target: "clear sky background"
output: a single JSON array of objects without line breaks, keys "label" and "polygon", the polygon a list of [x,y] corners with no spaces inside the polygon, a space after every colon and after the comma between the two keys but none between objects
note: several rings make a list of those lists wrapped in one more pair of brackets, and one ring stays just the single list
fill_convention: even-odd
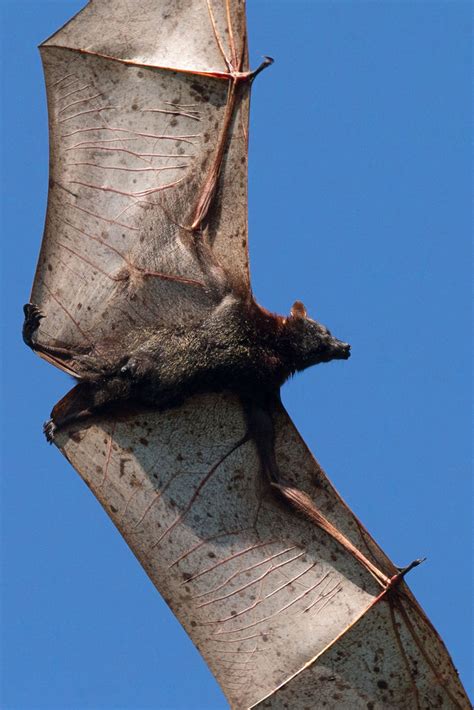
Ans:
[{"label": "clear sky background", "polygon": [[[283,398],[301,433],[345,499],[394,561],[401,565],[426,554],[428,561],[410,574],[409,584],[444,639],[469,690],[472,655],[472,502],[469,417],[470,367],[469,271],[470,79],[470,2],[323,0],[310,2],[249,0],[248,17],[253,66],[264,52],[275,57],[275,65],[258,78],[253,91],[250,176],[250,240],[253,287],[260,304],[284,314],[298,297],[312,314],[353,345],[352,359],[308,370],[284,387]],[[5,710],[226,709],[225,700],[199,656],[88,489],[54,447],[47,446],[40,429],[52,406],[71,386],[68,378],[29,352],[21,343],[22,304],[28,300],[42,233],[47,190],[47,119],[42,73],[36,45],[77,12],[82,1],[2,2],[4,155],[2,173],[4,270],[2,308],[4,410],[1,431],[3,437],[2,706]]]}]

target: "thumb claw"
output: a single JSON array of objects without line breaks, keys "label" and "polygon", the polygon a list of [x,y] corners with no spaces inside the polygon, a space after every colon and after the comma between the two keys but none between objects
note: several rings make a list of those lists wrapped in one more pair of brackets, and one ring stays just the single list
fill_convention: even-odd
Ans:
[{"label": "thumb claw", "polygon": [[52,444],[54,441],[56,430],[57,432],[57,427],[53,420],[50,419],[44,423],[43,428],[43,432],[45,436],[48,443]]}]

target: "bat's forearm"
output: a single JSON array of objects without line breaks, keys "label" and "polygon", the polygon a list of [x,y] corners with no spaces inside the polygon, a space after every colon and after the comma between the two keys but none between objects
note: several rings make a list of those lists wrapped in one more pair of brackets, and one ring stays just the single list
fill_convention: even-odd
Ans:
[{"label": "bat's forearm", "polygon": [[318,509],[310,496],[287,481],[280,472],[275,451],[275,432],[270,405],[271,397],[264,398],[260,396],[254,399],[247,398],[243,400],[244,408],[250,435],[253,439],[259,453],[261,470],[266,479],[270,484],[270,488],[285,504],[290,506],[294,511],[303,515],[323,530],[349,552],[384,586],[389,584],[390,578],[383,573],[354,546]]}]

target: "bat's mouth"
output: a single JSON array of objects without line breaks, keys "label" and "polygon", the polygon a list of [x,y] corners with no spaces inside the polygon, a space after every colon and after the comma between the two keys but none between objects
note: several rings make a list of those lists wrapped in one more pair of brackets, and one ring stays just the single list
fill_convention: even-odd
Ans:
[{"label": "bat's mouth", "polygon": [[320,343],[315,355],[315,357],[312,364],[316,364],[320,362],[329,362],[335,359],[347,360],[350,356],[351,346],[347,343],[337,340],[336,338],[330,337],[324,343]]}]

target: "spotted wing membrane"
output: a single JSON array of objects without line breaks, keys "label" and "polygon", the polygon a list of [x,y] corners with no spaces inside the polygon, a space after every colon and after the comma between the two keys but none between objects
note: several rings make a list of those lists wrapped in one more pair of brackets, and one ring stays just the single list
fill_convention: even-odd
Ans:
[{"label": "spotted wing membrane", "polygon": [[[247,70],[243,3],[233,3],[231,13],[223,2],[113,2],[93,0],[80,14],[41,46],[48,96],[50,134],[50,185],[45,232],[31,299],[44,314],[38,333],[38,344],[79,352],[93,348],[100,354],[101,343],[126,337],[127,332],[152,326],[198,323],[215,305],[223,282],[244,292],[249,290],[247,244],[247,150],[248,92],[244,87],[229,108],[230,72]],[[204,194],[212,197],[206,212],[196,225],[196,214]],[[193,62],[193,47],[201,47]]]},{"label": "spotted wing membrane", "polygon": [[[350,708],[466,708],[470,707],[447,651],[403,582],[392,589],[377,578],[351,554],[321,529],[278,502],[262,481],[255,443],[246,439],[246,424],[240,401],[229,394],[197,396],[170,412],[134,414],[122,420],[108,418],[58,434],[57,444],[105,508],[151,579],[199,649],[234,709],[262,707],[302,709],[307,707]],[[283,407],[274,410],[277,462],[284,477],[312,497],[322,514],[389,579],[398,572],[336,492],[298,434]]]},{"label": "spotted wing membrane", "polygon": [[[447,652],[403,582],[389,586],[397,571],[342,501],[302,441],[285,411],[275,407],[276,459],[283,477],[310,497],[323,515],[370,564],[371,568],[320,528],[280,503],[263,482],[256,445],[246,437],[245,415],[237,398],[223,393],[196,397],[169,411],[110,415],[60,430],[54,441],[94,493],[207,661],[233,708],[268,707],[386,708],[470,708]],[[48,91],[51,156],[50,189],[45,235],[31,299],[45,314],[39,329],[39,343],[79,352],[159,323],[190,324],[202,319],[216,304],[215,284],[223,280],[241,294],[250,292],[248,276],[246,183],[248,91],[233,92],[232,76],[248,70],[244,7],[240,0],[95,0],[42,46]],[[74,374],[74,362],[52,361]]]}]

